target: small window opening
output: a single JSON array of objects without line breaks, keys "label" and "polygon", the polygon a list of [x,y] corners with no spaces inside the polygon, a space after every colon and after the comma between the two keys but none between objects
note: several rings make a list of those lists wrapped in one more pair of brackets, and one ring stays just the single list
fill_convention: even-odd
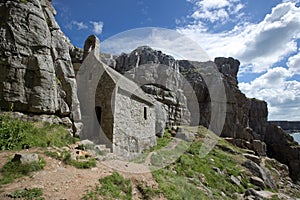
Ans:
[{"label": "small window opening", "polygon": [[92,76],[93,76],[91,72],[89,75],[89,80],[92,80]]},{"label": "small window opening", "polygon": [[147,107],[144,107],[144,119],[147,120]]}]

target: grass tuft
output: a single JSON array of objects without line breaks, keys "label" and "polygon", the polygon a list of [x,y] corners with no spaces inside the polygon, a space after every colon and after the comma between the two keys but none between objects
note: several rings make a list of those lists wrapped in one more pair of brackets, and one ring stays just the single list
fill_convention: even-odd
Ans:
[{"label": "grass tuft", "polygon": [[119,173],[115,172],[113,174],[104,178],[99,180],[100,185],[97,185],[95,189],[91,191],[87,191],[85,195],[81,198],[84,200],[94,200],[99,199],[100,196],[104,199],[112,199],[131,200],[132,198],[132,185],[130,180],[128,179],[123,178]]},{"label": "grass tuft", "polygon": [[35,188],[31,189],[27,189],[17,190],[7,196],[11,197],[9,198],[19,199],[21,198],[27,200],[34,200],[32,199],[39,200],[43,200],[44,198],[42,197],[43,193],[42,189],[38,188]]}]

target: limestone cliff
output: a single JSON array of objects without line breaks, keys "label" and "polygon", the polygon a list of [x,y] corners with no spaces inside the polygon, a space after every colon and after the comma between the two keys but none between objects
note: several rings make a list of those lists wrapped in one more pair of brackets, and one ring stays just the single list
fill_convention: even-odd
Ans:
[{"label": "limestone cliff", "polygon": [[[56,13],[49,0],[42,0],[10,1],[2,0],[0,3],[0,66],[0,106],[2,110],[11,110],[34,114],[43,114],[56,115],[69,118],[74,122],[79,121],[80,117],[79,102],[78,102],[75,76],[69,51],[74,48],[67,37],[63,33],[55,20],[54,16]],[[73,128],[76,132],[76,122]]]}]

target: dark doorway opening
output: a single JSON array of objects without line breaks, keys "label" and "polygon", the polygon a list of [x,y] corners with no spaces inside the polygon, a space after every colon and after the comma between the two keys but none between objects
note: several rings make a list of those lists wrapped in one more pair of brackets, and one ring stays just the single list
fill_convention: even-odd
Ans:
[{"label": "dark doorway opening", "polygon": [[101,127],[101,122],[102,108],[98,106],[96,106],[95,109],[96,114],[98,122],[100,125]]}]

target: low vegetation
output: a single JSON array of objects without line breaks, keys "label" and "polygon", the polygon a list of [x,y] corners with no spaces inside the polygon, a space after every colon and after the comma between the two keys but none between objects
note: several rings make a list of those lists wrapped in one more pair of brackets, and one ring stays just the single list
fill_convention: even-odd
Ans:
[{"label": "low vegetation", "polygon": [[33,188],[31,189],[25,189],[17,190],[7,196],[14,199],[34,200],[44,200],[43,195],[43,193],[42,189],[38,188]]},{"label": "low vegetation", "polygon": [[0,170],[2,177],[0,180],[0,184],[7,184],[13,182],[15,179],[30,175],[33,172],[38,171],[43,169],[46,163],[45,163],[44,159],[41,158],[40,157],[38,162],[34,162],[27,164],[22,164],[21,162],[17,162],[12,160],[9,160]]},{"label": "low vegetation", "polygon": [[13,119],[6,115],[0,115],[0,150],[17,150],[26,149],[34,147],[43,147],[54,146],[61,147],[70,144],[75,143],[78,139],[74,138],[66,129],[65,126],[46,123],[41,123],[25,122],[17,119]]},{"label": "low vegetation", "polygon": [[[243,150],[233,146],[224,140],[217,138],[214,134],[203,127],[190,127],[191,131],[197,132],[196,140],[192,143],[178,143],[176,147],[170,151],[170,149],[163,150],[162,148],[168,145],[173,139],[169,136],[160,139],[162,143],[158,142],[158,146],[151,149],[160,153],[152,155],[152,165],[157,163],[164,158],[170,158],[172,153],[179,157],[175,161],[166,167],[152,172],[153,176],[159,184],[159,189],[146,188],[141,186],[138,189],[146,199],[151,199],[159,194],[163,194],[168,199],[209,199],[213,198],[220,199],[233,199],[237,198],[237,193],[244,193],[248,187],[255,187],[250,182],[245,171],[241,166],[241,163],[245,161],[243,156],[241,156]],[[213,150],[205,157],[200,157],[199,154],[205,136],[218,141],[217,144]],[[239,180],[240,184],[234,183],[231,179],[232,176]],[[180,149],[181,155],[177,155],[177,148]],[[226,148],[229,152],[224,151]]]},{"label": "low vegetation", "polygon": [[159,150],[168,145],[172,139],[171,134],[169,131],[169,129],[166,129],[164,133],[163,137],[157,137],[157,145],[151,148],[150,151],[150,152]]},{"label": "low vegetation", "polygon": [[132,185],[130,180],[125,178],[115,171],[112,175],[111,175],[99,180],[100,184],[95,187],[94,189],[87,191],[86,192],[82,198],[84,200],[96,200],[100,197],[103,199],[109,199],[114,200],[112,199],[131,200],[132,198]]},{"label": "low vegetation", "polygon": [[84,160],[78,160],[80,161],[74,160],[71,157],[71,153],[68,151],[66,150],[62,152],[63,153],[50,151],[45,151],[45,155],[56,159],[61,161],[65,164],[67,165],[71,165],[79,169],[86,169],[94,167],[96,167],[96,160],[93,158],[87,158],[89,159],[81,158]]}]

